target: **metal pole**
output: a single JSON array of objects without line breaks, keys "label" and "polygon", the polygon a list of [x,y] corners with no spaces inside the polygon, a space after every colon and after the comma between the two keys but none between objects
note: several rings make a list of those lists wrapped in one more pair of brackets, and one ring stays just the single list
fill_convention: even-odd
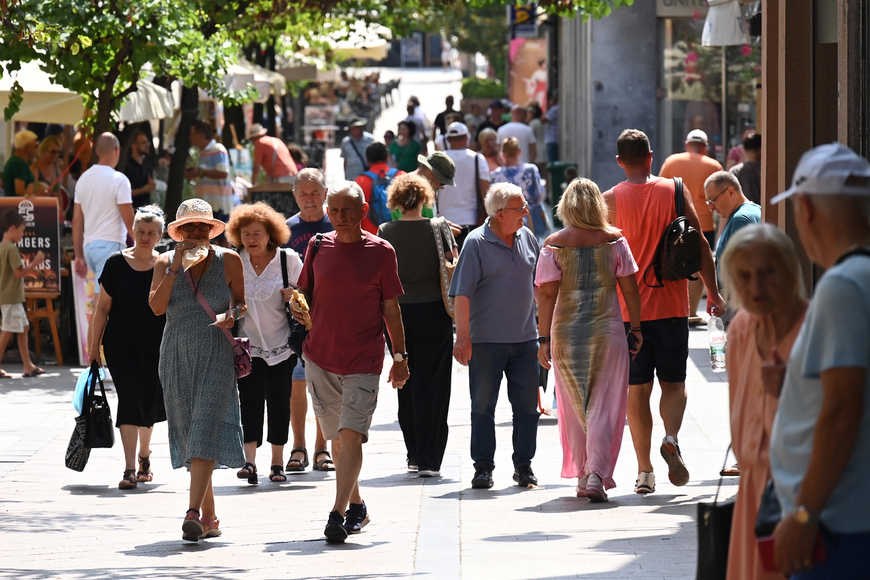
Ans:
[{"label": "metal pole", "polygon": [[727,163],[727,154],[729,149],[728,138],[727,111],[727,79],[726,46],[722,46],[721,59],[721,63],[722,95],[721,99],[722,109],[722,138],[723,158],[721,159],[723,166]]}]

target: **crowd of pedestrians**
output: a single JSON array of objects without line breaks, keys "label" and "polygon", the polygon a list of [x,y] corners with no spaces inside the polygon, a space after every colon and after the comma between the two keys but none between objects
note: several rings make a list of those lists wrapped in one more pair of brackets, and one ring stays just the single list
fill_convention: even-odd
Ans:
[{"label": "crowd of pedestrians", "polygon": [[[99,285],[88,359],[101,361],[101,345],[118,392],[118,420],[125,460],[121,490],[153,481],[150,444],[154,423],[167,421],[172,468],[190,469],[190,502],[182,524],[183,540],[193,541],[221,535],[211,478],[216,466],[232,467],[251,485],[260,483],[256,452],[265,439],[271,446],[268,480],[279,484],[304,469],[335,470],[335,497],[323,530],[328,541],[342,542],[372,521],[359,480],[386,359],[387,381],[396,391],[407,469],[420,477],[439,477],[447,443],[453,360],[469,368],[472,489],[490,489],[497,477],[495,411],[503,379],[512,411],[512,479],[522,488],[535,486],[539,370],[553,369],[563,458],[560,476],[576,481],[575,496],[606,503],[627,420],[637,461],[636,494],[656,492],[651,399],[657,381],[664,432],[659,448],[671,484],[684,487],[691,477],[679,443],[685,409],[689,327],[698,320],[702,291],[708,315],[727,316],[731,433],[740,476],[728,566],[728,578],[859,578],[863,551],[870,546],[869,516],[860,496],[870,460],[868,329],[870,325],[870,163],[839,143],[818,147],[801,158],[791,188],[770,202],[788,199],[800,241],[810,260],[826,270],[808,301],[796,245],[781,230],[761,223],[759,135],[748,132],[726,169],[706,155],[707,135],[698,129],[686,135],[686,152],[669,156],[656,176],[648,136],[627,128],[616,141],[616,159],[626,179],[604,192],[589,178],[571,179],[555,210],[564,228],[552,233],[540,165],[556,156],[558,102],[551,96],[548,111],[498,102],[463,117],[450,98],[431,124],[414,97],[389,146],[365,131],[362,119],[351,119],[341,150],[345,179],[329,189],[319,169],[298,169],[288,152],[254,125],[255,158],[270,180],[292,182],[299,213],[288,218],[265,204],[226,205],[226,153],[204,124],[195,124],[190,137],[201,150],[198,167],[187,169],[199,196],[183,202],[168,225],[159,207],[139,203],[151,180],[143,166],[138,187],[116,170],[120,145],[111,133],[99,136],[94,146],[99,162],[80,177],[73,213],[74,269],[95,271]],[[701,235],[698,278],[651,282],[648,271],[658,265],[661,234],[680,214]],[[3,347],[22,329],[11,307],[25,266],[13,249],[21,221],[4,214],[0,293]],[[775,532],[775,571],[764,565],[753,528],[767,482],[771,481],[784,514]],[[247,374],[234,366],[237,338],[246,339],[252,362]],[[309,394],[316,419],[316,438],[310,457],[304,433]],[[48,140],[32,169],[45,179],[55,142]],[[14,159],[8,177],[15,190],[32,187]],[[16,154],[35,156],[35,142],[26,133],[16,136]],[[164,255],[154,250],[165,229],[177,245]],[[297,354],[289,341],[293,326],[308,332]],[[136,140],[132,159],[140,164],[148,145]],[[233,250],[214,243],[223,233]]]}]

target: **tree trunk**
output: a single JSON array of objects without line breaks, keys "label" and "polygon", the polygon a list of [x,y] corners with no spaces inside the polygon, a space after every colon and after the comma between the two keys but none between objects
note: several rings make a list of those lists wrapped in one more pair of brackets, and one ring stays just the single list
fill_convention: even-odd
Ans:
[{"label": "tree trunk", "polygon": [[181,95],[180,120],[174,143],[175,149],[171,161],[168,179],[166,200],[164,209],[170,222],[180,204],[184,187],[184,172],[189,155],[190,143],[190,130],[198,114],[198,87],[195,85],[191,87],[183,86]]},{"label": "tree trunk", "polygon": [[221,141],[228,150],[234,148],[236,144],[233,138],[231,127],[235,127],[235,131],[236,137],[239,143],[246,138],[245,123],[242,105],[227,105],[224,109],[224,127],[221,136]]}]

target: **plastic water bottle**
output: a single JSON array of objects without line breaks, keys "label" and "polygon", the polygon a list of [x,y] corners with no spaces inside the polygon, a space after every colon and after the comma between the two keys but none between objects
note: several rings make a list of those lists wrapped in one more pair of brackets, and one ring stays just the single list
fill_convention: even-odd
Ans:
[{"label": "plastic water bottle", "polygon": [[726,335],[723,322],[721,318],[712,315],[708,323],[708,335],[711,360],[711,368],[713,372],[720,373],[726,371],[725,351],[726,343]]}]

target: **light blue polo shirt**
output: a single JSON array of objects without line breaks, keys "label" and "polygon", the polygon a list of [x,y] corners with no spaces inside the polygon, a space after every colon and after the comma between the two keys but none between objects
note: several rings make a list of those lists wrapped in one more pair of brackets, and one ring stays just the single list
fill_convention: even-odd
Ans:
[{"label": "light blue polo shirt", "polygon": [[464,243],[454,274],[449,292],[450,296],[464,296],[470,299],[470,336],[472,343],[517,343],[535,340],[537,336],[534,314],[534,277],[540,245],[529,228],[523,227],[514,234],[513,247],[509,246],[495,234],[489,226],[490,218],[484,224],[469,233]]},{"label": "light blue polo shirt", "polygon": [[[809,464],[817,421],[823,401],[822,372],[830,369],[850,367],[870,368],[870,257],[854,256],[828,270],[820,280],[801,329],[792,349],[772,431],[770,445],[770,461],[777,492],[784,514],[792,510]],[[864,387],[863,413],[855,448],[847,465],[821,514],[821,521],[834,533],[857,533],[870,531],[870,502],[866,497],[867,484],[870,479],[870,372]]]},{"label": "light blue polo shirt", "polygon": [[721,257],[724,252],[731,237],[740,229],[748,225],[761,223],[761,218],[762,210],[760,206],[752,202],[747,202],[737,208],[728,219],[719,236],[715,251],[716,259],[717,275],[718,277],[721,260]]}]

